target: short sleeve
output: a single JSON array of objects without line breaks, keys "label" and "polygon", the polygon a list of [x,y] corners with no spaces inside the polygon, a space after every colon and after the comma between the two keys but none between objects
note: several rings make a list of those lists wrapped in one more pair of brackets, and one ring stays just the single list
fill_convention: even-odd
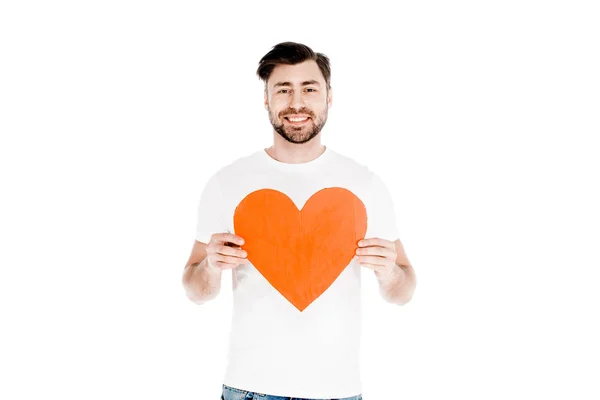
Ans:
[{"label": "short sleeve", "polygon": [[368,216],[368,229],[367,238],[380,238],[392,241],[399,239],[399,233],[397,225],[395,205],[390,192],[387,186],[377,174],[373,173],[371,183],[371,189],[370,193],[371,205]]},{"label": "short sleeve", "polygon": [[216,173],[207,181],[203,189],[197,209],[196,230],[196,235],[195,239],[200,242],[209,243],[212,234],[225,232],[222,215],[223,197]]}]

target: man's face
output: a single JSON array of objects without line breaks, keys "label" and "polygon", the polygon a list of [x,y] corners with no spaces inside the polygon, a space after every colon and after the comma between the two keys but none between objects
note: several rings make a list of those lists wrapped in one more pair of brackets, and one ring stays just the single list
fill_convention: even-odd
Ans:
[{"label": "man's face", "polygon": [[267,91],[265,95],[265,104],[268,111],[271,124],[276,132],[289,142],[299,144],[306,143],[319,134],[327,119],[328,109],[331,104],[331,89],[328,94],[325,80],[316,62],[310,60],[296,65],[279,65],[274,68],[267,82]]}]

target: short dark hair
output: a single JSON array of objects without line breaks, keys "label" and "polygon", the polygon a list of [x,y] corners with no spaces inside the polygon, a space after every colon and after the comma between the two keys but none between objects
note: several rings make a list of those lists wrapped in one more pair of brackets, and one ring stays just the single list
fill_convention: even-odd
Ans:
[{"label": "short dark hair", "polygon": [[256,72],[259,78],[264,81],[266,90],[267,81],[273,70],[279,64],[283,64],[294,65],[309,60],[315,60],[326,82],[327,90],[331,89],[330,80],[331,75],[330,62],[329,58],[324,54],[320,53],[316,53],[309,47],[303,44],[292,42],[283,42],[274,46],[259,62],[259,66]]}]

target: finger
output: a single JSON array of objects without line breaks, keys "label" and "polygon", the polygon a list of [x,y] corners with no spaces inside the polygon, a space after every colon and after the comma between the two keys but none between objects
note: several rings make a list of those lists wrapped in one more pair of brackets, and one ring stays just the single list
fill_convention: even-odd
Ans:
[{"label": "finger", "polygon": [[226,256],[218,254],[217,254],[213,256],[214,260],[215,260],[223,263],[236,265],[243,264],[247,262],[247,260],[248,259],[231,256]]},{"label": "finger", "polygon": [[363,239],[358,242],[358,246],[360,247],[373,246],[378,246],[388,248],[392,248],[393,245],[394,247],[394,243],[384,239],[378,238],[370,238],[366,239]]},{"label": "finger", "polygon": [[372,270],[376,270],[380,268],[381,268],[381,266],[373,264],[367,263],[361,263],[360,265],[364,267],[368,268]]},{"label": "finger", "polygon": [[388,262],[387,259],[383,257],[373,256],[359,256],[358,259],[359,263],[363,264],[364,263],[368,264],[377,265],[378,267],[385,266],[389,263]]},{"label": "finger", "polygon": [[217,233],[212,235],[212,239],[214,240],[222,243],[229,242],[240,246],[244,244],[244,239],[241,237],[232,233]]},{"label": "finger", "polygon": [[356,255],[372,255],[385,257],[396,258],[396,254],[395,251],[389,248],[377,246],[371,246],[367,247],[364,247],[356,249]]},{"label": "finger", "polygon": [[216,263],[218,267],[219,268],[223,270],[232,269],[238,266],[238,264],[233,264],[217,261]]},{"label": "finger", "polygon": [[216,249],[215,253],[227,256],[232,256],[242,258],[246,258],[248,253],[244,250],[238,247],[232,247],[224,245],[219,245]]}]

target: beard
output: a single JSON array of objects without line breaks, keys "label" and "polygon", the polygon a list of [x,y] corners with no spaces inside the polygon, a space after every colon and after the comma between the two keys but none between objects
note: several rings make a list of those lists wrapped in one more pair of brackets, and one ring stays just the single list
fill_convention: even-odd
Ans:
[{"label": "beard", "polygon": [[[315,114],[306,109],[301,109],[297,111],[290,108],[279,113],[279,120],[283,121],[280,124],[273,115],[269,106],[268,110],[270,122],[276,132],[288,142],[296,144],[302,144],[310,141],[319,134],[326,122],[328,113],[327,107],[320,113],[315,120]],[[290,114],[304,114],[310,116],[310,120],[303,126],[294,126],[284,122],[284,116],[289,115]]]}]

